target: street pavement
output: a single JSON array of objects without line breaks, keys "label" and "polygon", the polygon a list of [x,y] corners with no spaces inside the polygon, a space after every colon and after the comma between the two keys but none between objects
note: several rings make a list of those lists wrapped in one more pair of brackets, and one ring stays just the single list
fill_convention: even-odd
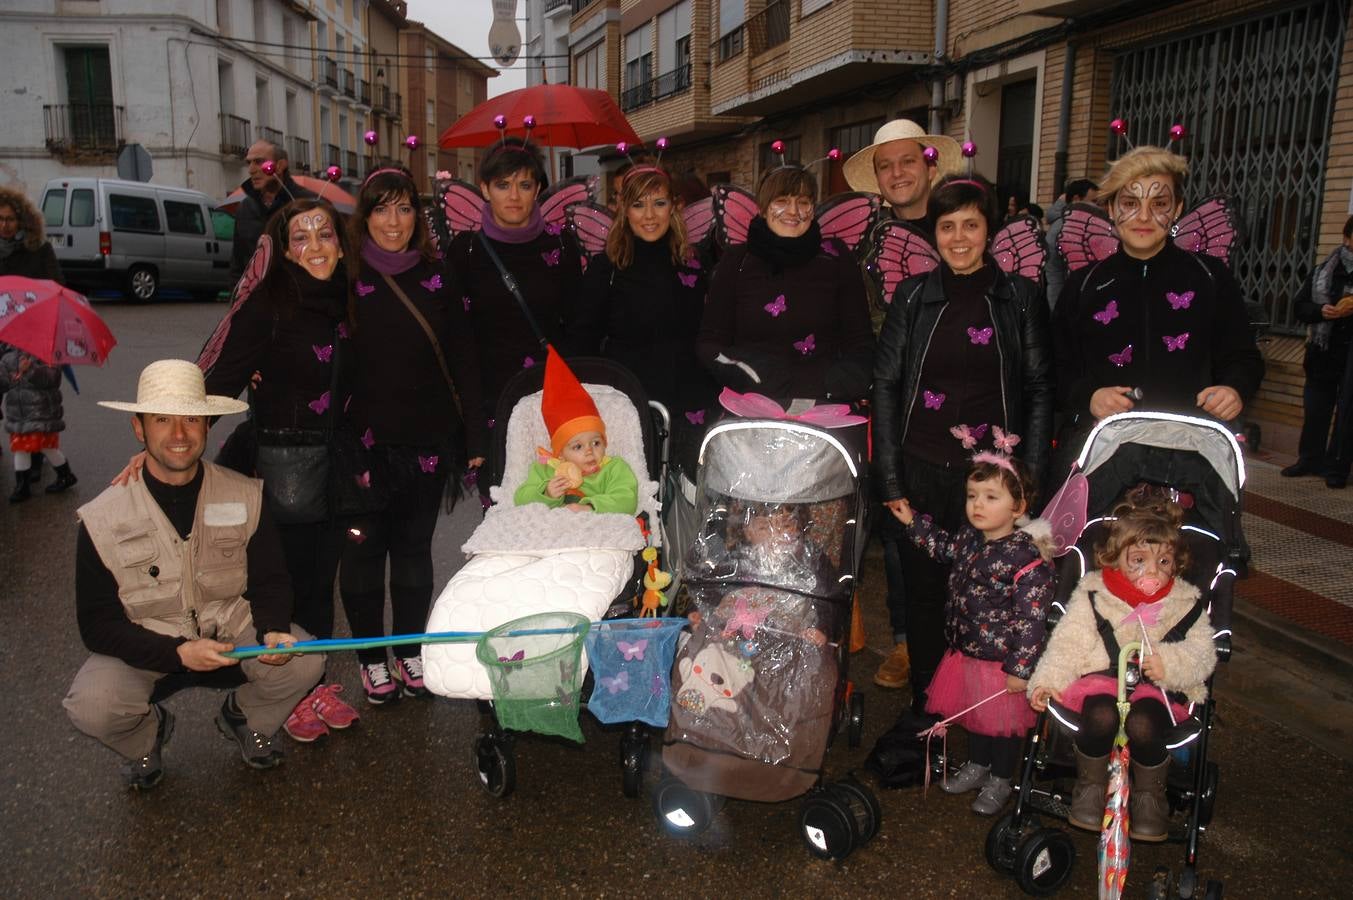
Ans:
[{"label": "street pavement", "polygon": [[[211,723],[222,696],[207,690],[183,691],[168,702],[178,718],[161,786],[144,796],[123,789],[115,756],[71,727],[59,703],[84,656],[73,616],[74,510],[97,493],[136,448],[125,415],[94,406],[97,399],[131,399],[140,367],[157,357],[193,357],[225,309],[220,304],[99,304],[120,342],[104,370],[80,369],[81,396],[67,392],[64,446],[81,484],[63,496],[39,495],[23,506],[0,505],[0,747],[0,897],[85,896],[483,896],[506,893],[571,896],[1021,896],[1012,881],[989,870],[982,857],[989,822],[968,811],[968,799],[914,789],[880,792],[884,819],[879,837],[840,864],[816,861],[803,850],[796,827],[797,802],[773,805],[729,802],[709,831],[691,843],[670,839],[660,830],[646,799],[626,800],[620,792],[619,735],[585,718],[583,747],[527,736],[517,743],[518,789],[508,800],[493,800],[478,785],[469,750],[480,720],[472,704],[435,699],[372,709],[359,702],[360,724],[306,747],[279,736],[288,753],[285,765],[265,773],[247,769]],[[1254,547],[1254,574],[1242,586],[1233,660],[1217,677],[1218,717],[1211,750],[1222,771],[1215,820],[1202,839],[1202,877],[1224,880],[1229,897],[1347,897],[1353,862],[1349,729],[1353,728],[1353,559],[1348,552],[1353,492],[1329,492],[1320,482],[1280,480],[1274,462],[1254,461],[1246,526]],[[837,777],[860,766],[874,738],[892,724],[907,694],[875,688],[870,676],[889,649],[879,559],[867,557],[862,594],[870,645],[851,659],[856,682],[866,700],[866,742],[856,750],[839,740],[827,755],[828,774]],[[438,585],[450,577],[476,514],[466,505],[441,523],[435,549]],[[1134,846],[1127,896],[1139,896],[1156,866],[1180,867],[1182,847]],[[1095,838],[1077,833],[1078,864],[1064,896],[1092,896],[1095,876]],[[361,690],[353,657],[345,653],[330,661],[330,674],[356,703]]]}]

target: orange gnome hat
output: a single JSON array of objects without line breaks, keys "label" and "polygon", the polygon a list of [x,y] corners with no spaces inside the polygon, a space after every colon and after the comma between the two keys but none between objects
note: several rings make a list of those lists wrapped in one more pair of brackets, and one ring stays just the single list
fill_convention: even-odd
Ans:
[{"label": "orange gnome hat", "polygon": [[547,352],[541,409],[544,422],[549,433],[554,456],[558,457],[571,439],[582,432],[597,431],[605,438],[606,430],[595,403],[555,348],[550,346]]}]

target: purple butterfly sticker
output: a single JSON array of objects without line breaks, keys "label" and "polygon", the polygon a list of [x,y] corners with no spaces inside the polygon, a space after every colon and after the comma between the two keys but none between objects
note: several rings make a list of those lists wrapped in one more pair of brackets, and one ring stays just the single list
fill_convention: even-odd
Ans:
[{"label": "purple butterfly sticker", "polygon": [[535,364],[535,360],[529,355],[523,358],[523,368],[532,368]]},{"label": "purple butterfly sticker", "polygon": [[355,290],[358,296],[367,296],[375,291],[375,286],[366,284],[359,280],[357,280],[355,284]]},{"label": "purple butterfly sticker", "polygon": [[1129,343],[1120,353],[1109,354],[1108,359],[1115,366],[1120,368],[1130,364],[1133,356],[1133,345]]},{"label": "purple butterfly sticker", "polygon": [[468,487],[477,485],[479,472],[478,468],[471,468],[466,471],[462,478],[463,483]]},{"label": "purple butterfly sticker", "polygon": [[617,640],[616,644],[617,648],[623,655],[625,661],[644,660],[644,653],[648,643],[648,639],[642,639],[631,643]]},{"label": "purple butterfly sticker", "polygon": [[353,477],[359,488],[370,488],[370,474],[369,470]]},{"label": "purple butterfly sticker", "polygon": [[563,227],[563,223],[547,223],[544,228],[545,232],[552,236],[557,236],[562,233]]},{"label": "purple butterfly sticker", "polygon": [[540,254],[547,266],[551,267],[556,266],[560,263],[562,250],[557,248],[556,249]]},{"label": "purple butterfly sticker", "polygon": [[503,668],[508,671],[519,670],[522,668],[522,661],[525,657],[524,650],[519,650],[510,656],[499,656],[498,661],[505,664]]},{"label": "purple butterfly sticker", "polygon": [[803,340],[794,342],[793,347],[806,357],[813,354],[816,348],[814,334],[809,334]]},{"label": "purple butterfly sticker", "polygon": [[703,267],[697,255],[692,253],[685,259],[684,266],[689,269],[699,270]]},{"label": "purple butterfly sticker", "polygon": [[629,688],[629,674],[628,670],[622,670],[619,674],[613,677],[609,677],[603,676],[599,679],[603,687],[612,695],[622,692],[627,692]]},{"label": "purple butterfly sticker", "polygon": [[308,403],[308,406],[313,410],[316,415],[321,415],[328,410],[330,403],[330,392],[326,391],[315,400]]},{"label": "purple butterfly sticker", "polygon": [[681,284],[688,289],[696,286],[699,277],[693,273],[678,273],[678,279]]},{"label": "purple butterfly sticker", "polygon": [[430,278],[419,282],[421,286],[431,293],[442,289],[442,282],[440,274],[435,274]]},{"label": "purple butterfly sticker", "polygon": [[973,345],[988,345],[994,333],[992,326],[979,329],[971,326],[967,328],[967,333]]},{"label": "purple butterfly sticker", "polygon": [[428,474],[435,472],[439,462],[439,455],[424,456],[418,455],[418,462],[423,473]]},{"label": "purple butterfly sticker", "polygon": [[786,299],[784,294],[780,294],[770,303],[762,307],[774,318],[785,312],[787,308]]},{"label": "purple butterfly sticker", "polygon": [[937,393],[927,390],[923,391],[923,399],[924,407],[928,409],[940,410],[946,398],[946,394],[942,393]]},{"label": "purple butterfly sticker", "polygon": [[703,425],[705,420],[705,410],[701,409],[700,410],[686,411],[685,416],[691,425]]},{"label": "purple butterfly sticker", "polygon": [[655,674],[652,678],[650,689],[651,694],[656,697],[662,696],[664,683],[661,675]]},{"label": "purple butterfly sticker", "polygon": [[368,427],[359,439],[365,449],[370,450],[375,443],[374,436],[372,429]]},{"label": "purple butterfly sticker", "polygon": [[1188,309],[1195,296],[1195,292],[1190,290],[1179,294],[1169,291],[1166,292],[1166,298],[1173,311]]},{"label": "purple butterfly sticker", "polygon": [[318,345],[312,345],[312,350],[319,361],[327,363],[331,361],[333,350],[333,345],[331,344],[322,347]]},{"label": "purple butterfly sticker", "polygon": [[462,297],[462,301],[463,307],[465,312],[469,312],[471,305],[471,298],[467,295]]},{"label": "purple butterfly sticker", "polygon": [[820,247],[823,252],[833,257],[839,257],[839,252],[831,241],[825,240],[821,242]]},{"label": "purple butterfly sticker", "polygon": [[345,323],[339,323],[337,330],[340,338],[345,339],[349,338],[349,333]]},{"label": "purple butterfly sticker", "polygon": [[1190,332],[1185,332],[1173,337],[1166,335],[1161,337],[1167,349],[1167,353],[1185,349],[1187,343],[1190,337]]},{"label": "purple butterfly sticker", "polygon": [[1112,320],[1119,316],[1117,300],[1110,300],[1104,309],[1093,314],[1092,318],[1096,321],[1104,325],[1108,325]]},{"label": "purple butterfly sticker", "polygon": [[984,423],[971,427],[963,423],[956,426],[950,427],[949,431],[955,438],[959,440],[965,450],[972,450],[987,432],[989,425]]}]

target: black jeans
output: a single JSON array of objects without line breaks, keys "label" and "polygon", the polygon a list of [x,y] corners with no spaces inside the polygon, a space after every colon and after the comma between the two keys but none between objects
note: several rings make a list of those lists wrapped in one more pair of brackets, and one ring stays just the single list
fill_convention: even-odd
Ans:
[{"label": "black jeans", "polygon": [[334,584],[338,568],[340,547],[339,528],[333,521],[302,524],[277,524],[295,599],[292,619],[317,638],[325,639],[333,637],[334,617]]},{"label": "black jeans", "polygon": [[1353,458],[1353,356],[1347,343],[1322,349],[1308,344],[1304,365],[1306,377],[1303,399],[1304,415],[1298,450],[1300,460],[1328,474],[1348,476]]}]

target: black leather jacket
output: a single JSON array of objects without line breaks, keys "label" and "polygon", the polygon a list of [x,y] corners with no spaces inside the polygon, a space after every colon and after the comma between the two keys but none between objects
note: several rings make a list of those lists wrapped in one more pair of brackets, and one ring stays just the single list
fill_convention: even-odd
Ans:
[{"label": "black leather jacket", "polygon": [[[899,284],[876,345],[873,394],[873,469],[881,498],[885,501],[904,497],[903,458],[909,414],[915,399],[919,377],[938,318],[947,305],[940,268]],[[1023,438],[1015,454],[1027,464],[1040,484],[1049,458],[1055,396],[1048,315],[1041,289],[1032,281],[997,270],[997,276],[987,294],[1002,370],[1002,401],[1010,427]]]}]

